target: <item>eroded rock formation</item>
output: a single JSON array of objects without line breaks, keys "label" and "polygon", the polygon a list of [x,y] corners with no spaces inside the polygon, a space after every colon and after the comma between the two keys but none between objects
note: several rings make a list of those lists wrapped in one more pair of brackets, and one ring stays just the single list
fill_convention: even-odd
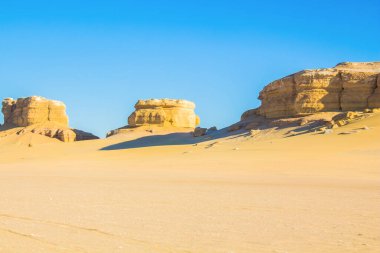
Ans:
[{"label": "eroded rock formation", "polygon": [[194,111],[196,105],[192,102],[184,100],[170,99],[152,99],[148,100],[139,100],[135,105],[135,111],[129,116],[128,121],[128,125],[132,127],[138,126],[149,125],[153,125],[165,127],[195,128],[200,122],[199,118]]},{"label": "eroded rock formation", "polygon": [[4,115],[4,124],[7,124],[19,127],[24,127],[29,126],[35,124],[49,122],[55,122],[64,126],[68,126],[68,118],[66,114],[66,108],[63,102],[53,100],[49,100],[45,98],[37,96],[31,96],[33,97],[21,98],[15,100],[11,98],[4,99],[2,103],[2,111]]},{"label": "eroded rock formation", "polygon": [[[243,113],[240,121],[227,128],[228,131],[253,131],[255,138],[260,135],[264,137],[270,131],[277,130],[276,135],[284,129],[283,135],[287,137],[309,132],[317,133],[324,129],[337,128],[374,115],[380,111],[380,62],[370,62],[352,63],[348,62],[339,64],[332,68],[301,71],[272,82],[261,91],[259,97],[262,103],[259,108],[249,110]],[[294,133],[288,132],[294,128]]]},{"label": "eroded rock formation", "polygon": [[137,132],[149,134],[153,133],[184,132],[192,131],[200,122],[199,117],[194,113],[195,103],[186,100],[174,99],[150,99],[148,100],[139,100],[135,105],[135,110],[128,118],[128,125],[108,132],[106,136],[108,137],[120,134],[128,134],[132,132]]},{"label": "eroded rock formation", "polygon": [[96,139],[99,138],[89,133],[74,129],[69,128],[68,117],[66,114],[66,107],[63,102],[52,100],[37,96],[33,96],[31,97],[15,99],[9,98],[4,99],[2,103],[2,111],[4,115],[4,125],[0,129],[2,132],[1,136],[6,136],[15,133],[19,135],[27,133],[33,133],[43,135],[49,137],[58,139],[64,142],[70,142],[82,140]]},{"label": "eroded rock formation", "polygon": [[376,88],[374,92],[368,99],[368,104],[370,108],[380,108],[380,73],[377,78],[377,83]]},{"label": "eroded rock formation", "polygon": [[194,129],[193,135],[194,137],[198,137],[206,135],[207,129],[208,128],[204,128],[198,127]]},{"label": "eroded rock formation", "polygon": [[268,118],[277,118],[298,116],[327,111],[338,111],[361,110],[368,108],[373,108],[380,107],[380,89],[379,91],[380,62],[369,62],[365,63],[342,63],[333,68],[310,70],[305,70],[288,76],[275,81],[266,86],[260,93],[259,98],[263,103],[258,110],[257,113]]}]

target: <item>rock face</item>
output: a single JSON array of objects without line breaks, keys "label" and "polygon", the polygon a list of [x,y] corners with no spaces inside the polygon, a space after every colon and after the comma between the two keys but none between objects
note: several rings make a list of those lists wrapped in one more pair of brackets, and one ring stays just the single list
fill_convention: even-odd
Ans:
[{"label": "rock face", "polygon": [[26,127],[20,128],[22,129],[16,132],[19,135],[29,133],[33,133],[43,135],[51,138],[55,138],[64,142],[74,142],[76,139],[76,134],[72,129],[66,128],[60,125],[58,125],[53,122],[46,122],[48,123],[34,124]]},{"label": "rock face", "polygon": [[194,137],[198,137],[206,135],[207,129],[208,128],[204,128],[198,127],[194,129],[193,135]]},{"label": "rock face", "polygon": [[4,125],[11,125],[19,127],[24,127],[29,126],[35,124],[49,122],[55,122],[64,126],[68,126],[68,118],[65,112],[66,108],[63,102],[53,100],[49,100],[45,98],[37,96],[31,96],[33,97],[21,98],[14,100],[11,98],[4,99],[2,103],[2,111],[4,115]]},{"label": "rock face", "polygon": [[368,99],[369,108],[380,108],[380,75],[378,75],[377,79],[377,83],[375,91]]},{"label": "rock face", "polygon": [[365,63],[342,63],[333,68],[310,70],[304,70],[275,81],[266,86],[260,93],[259,98],[263,103],[255,113],[270,118],[292,117],[327,111],[338,111],[361,110],[368,108],[373,108],[380,107],[380,90],[379,86],[380,74],[380,62],[369,62]]},{"label": "rock face", "polygon": [[68,117],[66,114],[66,108],[63,102],[52,100],[37,96],[31,96],[33,97],[21,98],[15,100],[11,98],[4,99],[2,103],[2,111],[4,115],[4,126],[0,127],[0,131],[3,132],[2,136],[6,136],[15,133],[19,135],[27,133],[33,133],[43,135],[49,137],[58,139],[64,142],[70,142],[82,140],[97,139],[99,138],[89,133],[74,129],[69,128],[68,121]]},{"label": "rock face", "polygon": [[135,111],[129,116],[128,121],[128,125],[132,127],[148,125],[153,125],[165,127],[195,128],[200,122],[199,117],[194,113],[195,105],[193,102],[188,101],[184,100],[170,99],[152,99],[148,100],[139,100],[135,105]]}]

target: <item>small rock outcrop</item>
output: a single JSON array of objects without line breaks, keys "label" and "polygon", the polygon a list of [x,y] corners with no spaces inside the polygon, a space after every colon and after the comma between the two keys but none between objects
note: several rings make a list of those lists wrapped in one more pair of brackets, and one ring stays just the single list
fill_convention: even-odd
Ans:
[{"label": "small rock outcrop", "polygon": [[208,128],[204,128],[198,127],[194,129],[193,135],[194,137],[198,137],[206,135],[207,129]]},{"label": "small rock outcrop", "polygon": [[58,139],[64,142],[70,142],[82,140],[98,139],[98,137],[89,133],[74,129],[69,128],[68,117],[66,114],[66,107],[64,103],[59,101],[51,100],[38,96],[33,96],[31,97],[15,99],[9,98],[4,99],[2,103],[2,110],[4,117],[4,125],[0,127],[1,135],[3,137],[15,133],[19,135],[30,133],[40,134],[45,136]]},{"label": "small rock outcrop", "polygon": [[319,112],[332,111],[346,111],[363,110],[367,108],[375,108],[380,107],[380,88],[379,83],[380,77],[380,62],[350,63],[340,63],[335,67],[326,69],[306,70],[293,74],[275,81],[266,86],[260,93],[259,98],[263,104],[258,108],[257,113],[268,118],[276,118],[300,116]]},{"label": "small rock outcrop", "polygon": [[208,134],[213,132],[217,131],[217,127],[215,126],[208,128],[206,133]]},{"label": "small rock outcrop", "polygon": [[128,125],[132,127],[148,125],[153,125],[165,127],[195,128],[200,122],[199,118],[194,111],[195,107],[194,103],[186,100],[170,99],[151,99],[149,100],[139,100],[135,105],[135,111],[129,116],[128,121]]}]

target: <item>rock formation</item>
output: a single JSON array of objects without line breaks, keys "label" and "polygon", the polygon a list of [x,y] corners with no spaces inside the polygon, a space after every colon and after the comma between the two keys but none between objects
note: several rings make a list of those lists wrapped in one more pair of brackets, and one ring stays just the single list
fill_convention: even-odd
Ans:
[{"label": "rock formation", "polygon": [[128,125],[132,127],[147,125],[153,125],[165,127],[195,128],[199,123],[199,117],[194,113],[195,105],[193,102],[188,101],[184,100],[168,99],[152,99],[148,100],[139,100],[135,105],[135,111],[129,116],[128,121]]},{"label": "rock formation", "polygon": [[37,96],[31,96],[33,97],[21,98],[15,100],[11,98],[4,99],[2,103],[2,111],[4,115],[4,125],[0,129],[3,132],[1,136],[6,136],[15,133],[19,135],[27,133],[33,133],[43,135],[49,137],[58,139],[64,142],[70,142],[82,140],[97,139],[97,137],[89,133],[74,129],[69,128],[68,121],[68,117],[66,114],[66,108],[63,102],[52,100]]},{"label": "rock formation", "polygon": [[376,88],[373,94],[368,98],[368,102],[369,108],[380,108],[380,73],[377,78],[377,83]]},{"label": "rock formation", "polygon": [[11,98],[4,99],[2,103],[2,111],[4,115],[4,124],[7,124],[19,127],[24,127],[29,126],[35,124],[49,122],[55,122],[64,126],[68,126],[68,118],[65,112],[66,108],[63,102],[53,100],[49,100],[45,98],[37,96],[31,96],[33,97],[21,98],[14,100]]},{"label": "rock formation", "polygon": [[189,130],[193,130],[201,121],[194,111],[195,107],[194,103],[186,100],[174,99],[150,99],[148,100],[139,100],[135,105],[135,110],[128,118],[128,125],[108,132],[107,137],[119,134],[127,134],[134,131],[144,131],[148,133],[152,133],[154,128],[155,128],[154,132],[189,132]]},{"label": "rock formation", "polygon": [[193,135],[194,137],[198,137],[206,135],[207,129],[208,128],[204,128],[198,127],[194,129]]},{"label": "rock formation", "polygon": [[[267,85],[260,93],[259,98],[263,104],[258,108],[249,110],[243,113],[240,121],[227,128],[228,132],[250,130],[255,132],[255,137],[261,135],[265,136],[267,130],[268,131],[293,128],[298,133],[317,132],[321,129],[337,128],[368,117],[380,111],[380,62],[372,62],[350,63],[349,62],[339,64],[333,68],[310,70],[304,70],[277,80]],[[286,137],[296,135],[285,132]]]},{"label": "rock formation", "polygon": [[380,66],[380,62],[368,62],[366,63],[342,63],[333,68],[310,70],[305,70],[288,76],[275,81],[266,86],[260,93],[259,98],[262,102],[257,113],[268,118],[275,118],[299,116],[326,111],[338,111],[361,110],[368,108],[373,108],[380,107],[380,90],[379,86]]}]

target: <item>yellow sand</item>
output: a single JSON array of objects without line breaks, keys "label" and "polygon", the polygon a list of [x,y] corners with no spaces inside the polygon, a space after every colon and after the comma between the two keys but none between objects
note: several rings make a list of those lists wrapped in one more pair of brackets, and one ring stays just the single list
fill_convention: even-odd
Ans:
[{"label": "yellow sand", "polygon": [[[175,145],[165,145],[165,139],[153,137],[126,142],[139,137],[137,133],[115,136],[108,139],[66,144],[33,134],[0,138],[0,252],[12,253],[25,252],[135,252],[222,252],[226,253],[239,252],[315,253],[328,252],[380,252],[380,114],[335,130],[333,134],[308,134],[287,138],[272,138],[268,137],[256,139],[243,136],[234,136],[197,144]],[[160,146],[137,148],[140,144],[145,147],[150,142]],[[355,133],[339,134],[357,129]],[[369,126],[368,130],[359,128]]]}]

